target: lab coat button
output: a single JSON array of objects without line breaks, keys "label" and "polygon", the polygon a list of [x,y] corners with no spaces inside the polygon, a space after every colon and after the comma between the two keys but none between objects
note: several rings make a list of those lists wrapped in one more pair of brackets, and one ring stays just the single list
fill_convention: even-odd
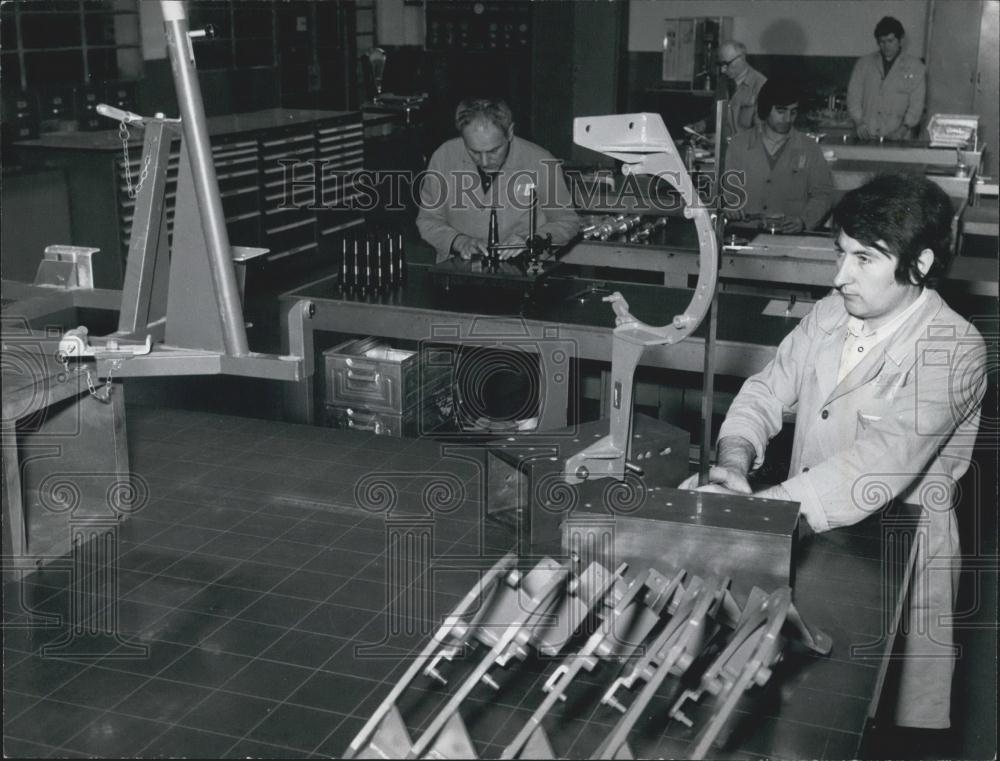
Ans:
[{"label": "lab coat button", "polygon": [[824,421],[825,420],[829,417],[829,410],[825,409],[821,411],[821,417]]},{"label": "lab coat button", "polygon": [[810,469],[809,467],[805,467],[802,469],[802,473],[808,473]]}]

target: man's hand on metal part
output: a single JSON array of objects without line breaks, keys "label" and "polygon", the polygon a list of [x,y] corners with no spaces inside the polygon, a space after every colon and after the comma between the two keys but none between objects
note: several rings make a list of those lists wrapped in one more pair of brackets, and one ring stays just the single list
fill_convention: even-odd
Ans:
[{"label": "man's hand on metal part", "polygon": [[452,250],[463,260],[469,260],[476,255],[487,255],[487,247],[485,242],[467,235],[459,234],[452,243]]},{"label": "man's hand on metal part", "polygon": [[867,125],[863,124],[859,124],[857,127],[857,136],[862,139],[869,139],[875,136]]},{"label": "man's hand on metal part", "polygon": [[750,495],[752,491],[745,475],[737,470],[732,468],[719,466],[711,466],[708,475],[708,484],[698,487],[698,474],[693,475],[683,481],[678,488],[683,489],[690,489],[715,493],[732,493]]},{"label": "man's hand on metal part", "polygon": [[525,236],[517,234],[513,234],[500,243],[501,246],[519,246],[519,248],[502,249],[498,253],[499,259],[504,260],[510,259],[523,253],[526,248],[526,240]]},{"label": "man's hand on metal part", "polygon": [[744,220],[746,216],[742,208],[734,208],[732,209],[726,209],[724,213],[727,220],[733,222],[739,222]]}]

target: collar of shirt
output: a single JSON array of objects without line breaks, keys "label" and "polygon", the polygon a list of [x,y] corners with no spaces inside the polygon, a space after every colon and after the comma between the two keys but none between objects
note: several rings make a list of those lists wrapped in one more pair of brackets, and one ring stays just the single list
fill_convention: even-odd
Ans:
[{"label": "collar of shirt", "polygon": [[739,87],[741,85],[746,81],[750,73],[750,69],[748,65],[733,81],[735,87]]},{"label": "collar of shirt", "polygon": [[769,155],[774,156],[791,137],[791,131],[785,135],[780,135],[772,136],[762,125],[760,128],[761,141]]},{"label": "collar of shirt", "polygon": [[880,328],[873,331],[865,331],[863,320],[850,316],[847,323],[847,334],[842,351],[838,372],[837,380],[838,384],[869,354],[874,347],[889,337],[911,317],[920,307],[926,299],[926,291],[922,291],[920,295],[912,304],[888,323]]},{"label": "collar of shirt", "polygon": [[848,318],[847,325],[847,332],[854,337],[873,338],[877,341],[884,339],[893,333],[914,313],[915,313],[926,300],[926,290],[922,289],[920,294],[914,302],[889,322],[874,330],[865,330],[864,321],[853,316]]}]

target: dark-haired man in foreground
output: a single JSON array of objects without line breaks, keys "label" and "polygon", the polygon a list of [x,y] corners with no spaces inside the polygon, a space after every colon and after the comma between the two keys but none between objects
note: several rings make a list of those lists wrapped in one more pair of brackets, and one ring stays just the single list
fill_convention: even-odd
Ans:
[{"label": "dark-haired man in foreground", "polygon": [[[789,478],[756,496],[800,502],[800,515],[816,533],[851,526],[896,500],[919,507],[922,533],[910,594],[911,602],[895,721],[901,726],[937,729],[950,727],[950,692],[954,661],[949,615],[955,610],[960,552],[954,506],[957,482],[969,467],[986,386],[986,348],[978,331],[949,307],[930,286],[944,272],[949,261],[951,205],[943,190],[921,176],[886,175],[846,194],[833,213],[839,266],[832,294],[821,300],[782,342],[773,361],[745,383],[733,403],[719,432],[717,465],[711,468],[706,490],[749,494],[748,474],[762,464],[767,444],[781,429],[784,413],[797,414]],[[681,486],[692,489],[694,477]]]}]

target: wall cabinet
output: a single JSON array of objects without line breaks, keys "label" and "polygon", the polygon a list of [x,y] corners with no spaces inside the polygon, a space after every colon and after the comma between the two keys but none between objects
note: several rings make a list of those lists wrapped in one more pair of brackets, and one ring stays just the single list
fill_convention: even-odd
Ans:
[{"label": "wall cabinet", "polygon": [[[231,244],[269,248],[268,261],[296,255],[315,255],[329,249],[342,231],[363,222],[363,215],[351,208],[352,193],[346,191],[340,174],[364,167],[363,127],[361,113],[286,109],[270,110],[208,118],[208,129]],[[89,133],[54,133],[15,145],[25,164],[63,169],[66,175],[70,199],[71,239],[51,242],[100,247],[102,252],[94,260],[96,285],[107,288],[121,288],[135,205],[129,190],[128,174],[133,188],[141,176],[142,131],[134,129],[128,144],[127,164],[117,130]],[[172,220],[180,144],[176,142],[168,166],[167,217]],[[301,164],[292,175],[291,162]],[[325,173],[325,182],[312,172]]]}]

